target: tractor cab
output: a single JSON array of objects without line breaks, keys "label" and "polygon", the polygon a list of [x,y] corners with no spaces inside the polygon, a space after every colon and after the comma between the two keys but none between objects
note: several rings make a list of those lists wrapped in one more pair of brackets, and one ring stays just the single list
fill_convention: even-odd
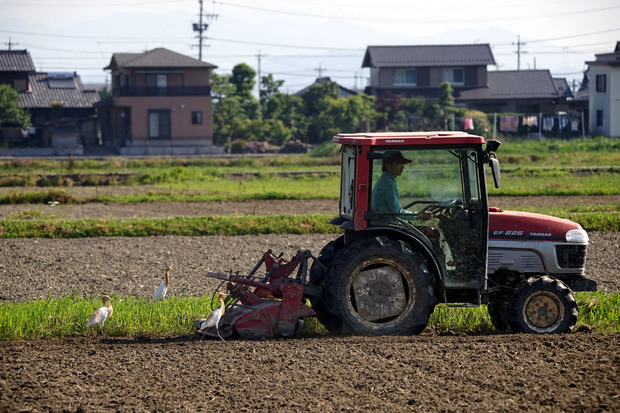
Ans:
[{"label": "tractor cab", "polygon": [[481,302],[481,292],[486,290],[486,278],[488,227],[488,212],[485,167],[491,157],[483,148],[483,138],[463,133],[415,133],[393,134],[353,134],[336,136],[332,141],[343,144],[343,158],[340,205],[340,226],[346,230],[372,232],[384,234],[390,233],[405,240],[423,253],[435,273],[440,275],[441,288],[446,302]]}]

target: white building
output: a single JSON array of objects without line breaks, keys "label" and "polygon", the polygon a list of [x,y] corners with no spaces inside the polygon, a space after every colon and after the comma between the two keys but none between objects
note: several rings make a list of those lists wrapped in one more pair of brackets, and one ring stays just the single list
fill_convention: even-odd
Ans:
[{"label": "white building", "polygon": [[613,53],[599,54],[595,54],[596,60],[588,62],[590,74],[589,111],[590,115],[589,120],[590,131],[591,135],[598,135],[620,137],[620,41],[617,42]]}]

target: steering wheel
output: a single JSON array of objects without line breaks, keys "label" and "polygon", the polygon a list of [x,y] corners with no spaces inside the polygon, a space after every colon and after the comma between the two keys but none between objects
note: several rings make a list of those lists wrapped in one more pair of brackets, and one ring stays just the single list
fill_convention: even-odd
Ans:
[{"label": "steering wheel", "polygon": [[403,209],[408,209],[412,206],[418,204],[428,204],[434,202],[432,201],[416,200],[404,206],[403,205]]},{"label": "steering wheel", "polygon": [[[421,209],[417,214],[420,215],[428,211],[432,216],[436,218],[442,216],[449,216],[453,215],[456,210],[462,207],[461,201],[457,199],[454,199],[449,201],[443,202],[438,202],[434,201]],[[415,201],[403,207],[406,209],[418,203],[429,203],[429,201]]]}]

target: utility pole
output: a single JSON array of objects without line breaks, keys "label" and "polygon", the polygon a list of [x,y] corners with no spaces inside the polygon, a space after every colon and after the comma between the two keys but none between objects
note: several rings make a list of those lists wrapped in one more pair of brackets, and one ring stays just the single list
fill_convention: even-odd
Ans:
[{"label": "utility pole", "polygon": [[261,50],[259,50],[257,55],[256,56],[258,60],[258,69],[257,74],[258,78],[257,87],[258,91],[258,95],[259,113],[262,113],[261,102],[261,94],[260,96],[261,88],[261,59],[267,55],[261,54]]},{"label": "utility pole", "polygon": [[204,33],[207,29],[209,25],[207,23],[203,23],[203,17],[210,21],[211,20],[216,20],[218,16],[217,14],[205,14],[203,11],[203,0],[199,0],[200,7],[199,18],[199,23],[193,23],[193,31],[198,32],[199,46],[198,44],[199,50],[199,60],[202,61],[202,57],[203,41],[205,38]]},{"label": "utility pole", "polygon": [[521,53],[528,53],[524,51],[521,51],[521,46],[525,46],[526,44],[525,42],[521,42],[520,39],[520,35],[518,35],[518,41],[516,44],[514,43],[511,44],[517,46],[517,52],[516,52],[518,56],[518,70],[520,70],[520,67]]}]

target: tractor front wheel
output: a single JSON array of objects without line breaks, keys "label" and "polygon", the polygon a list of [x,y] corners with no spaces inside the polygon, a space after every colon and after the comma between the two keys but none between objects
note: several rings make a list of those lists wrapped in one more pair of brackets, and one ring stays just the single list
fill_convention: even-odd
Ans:
[{"label": "tractor front wheel", "polygon": [[370,336],[387,335],[406,335],[419,334],[426,326],[436,303],[436,299],[433,287],[433,276],[427,269],[425,260],[422,255],[412,250],[407,243],[386,237],[361,238],[351,245],[343,248],[335,257],[324,278],[322,306],[331,320],[330,326],[340,326],[340,332]]},{"label": "tractor front wheel", "polygon": [[574,328],[578,316],[576,300],[570,288],[560,280],[547,276],[532,277],[520,283],[508,303],[508,319],[511,329],[515,332],[546,334],[562,333],[570,331]]}]

